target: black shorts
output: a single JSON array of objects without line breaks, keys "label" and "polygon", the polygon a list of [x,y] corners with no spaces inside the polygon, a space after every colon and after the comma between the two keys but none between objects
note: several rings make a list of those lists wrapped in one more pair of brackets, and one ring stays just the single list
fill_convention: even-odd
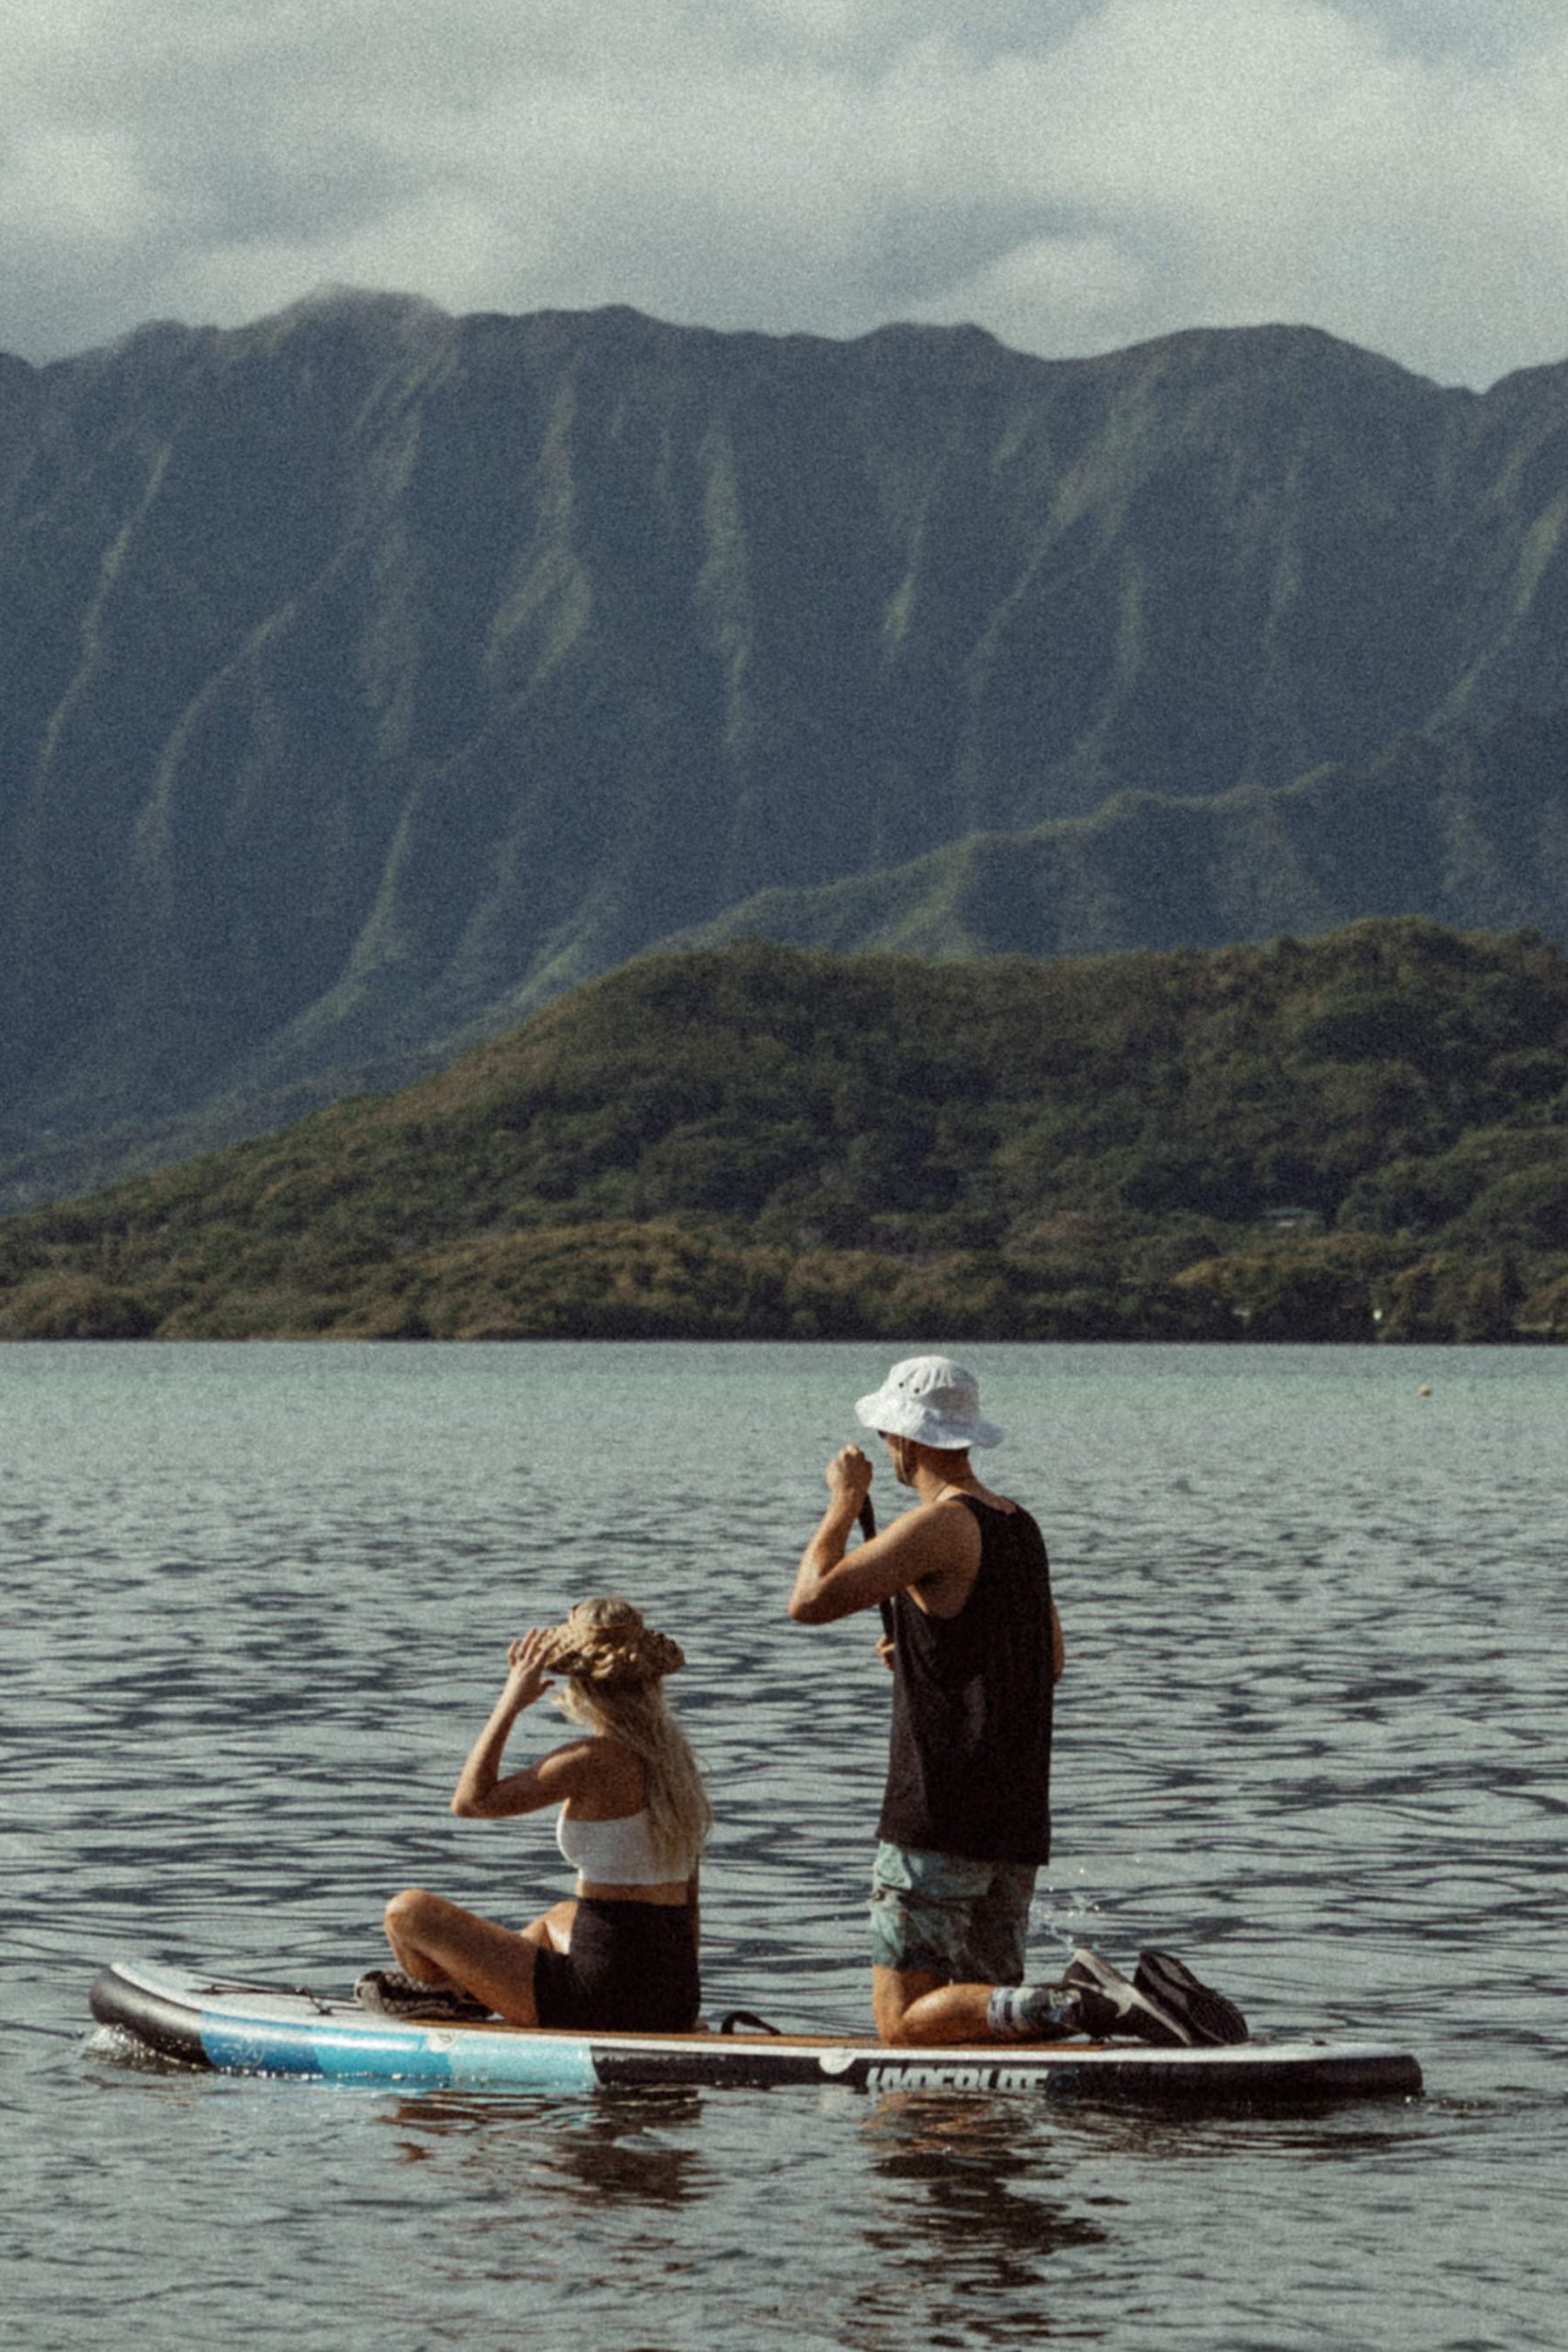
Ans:
[{"label": "black shorts", "polygon": [[536,1955],[534,1981],[535,2007],[540,2026],[615,2030],[687,2031],[695,2025],[700,2008],[699,1972],[689,1906],[584,1898],[577,1902],[569,1953],[544,1949]]}]

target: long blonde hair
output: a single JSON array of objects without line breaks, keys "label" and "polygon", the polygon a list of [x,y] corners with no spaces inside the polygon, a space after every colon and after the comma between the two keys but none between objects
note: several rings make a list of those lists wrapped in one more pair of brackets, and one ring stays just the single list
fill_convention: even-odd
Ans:
[{"label": "long blonde hair", "polygon": [[585,1728],[619,1740],[644,1762],[650,1836],[655,1854],[675,1877],[694,1870],[714,1819],[694,1756],[662,1690],[663,1678],[685,1662],[678,1644],[647,1625],[633,1603],[615,1596],[576,1603],[559,1632],[553,1665],[568,1678],[557,1699],[563,1713]]}]

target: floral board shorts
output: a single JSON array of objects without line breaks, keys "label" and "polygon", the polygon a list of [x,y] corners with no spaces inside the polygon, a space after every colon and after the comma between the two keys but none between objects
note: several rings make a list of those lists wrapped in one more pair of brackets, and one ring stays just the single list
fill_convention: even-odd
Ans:
[{"label": "floral board shorts", "polygon": [[1033,1865],[982,1861],[883,1842],[876,1848],[870,1913],[873,1964],[897,1970],[931,1973],[949,1983],[1018,1984],[1024,1980],[1029,1914],[1037,1874]]}]

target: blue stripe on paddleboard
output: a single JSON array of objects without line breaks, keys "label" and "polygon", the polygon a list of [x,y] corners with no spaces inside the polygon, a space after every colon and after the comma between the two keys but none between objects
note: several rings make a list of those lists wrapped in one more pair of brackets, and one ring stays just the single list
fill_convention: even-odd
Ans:
[{"label": "blue stripe on paddleboard", "polygon": [[390,2024],[383,2030],[367,2031],[362,2026],[337,2031],[314,2022],[296,2028],[276,2021],[202,2013],[199,2037],[209,2064],[216,2069],[472,2087],[505,2086],[547,2092],[577,2093],[593,2089],[598,2081],[589,2044],[555,2037],[533,2041],[446,2027]]},{"label": "blue stripe on paddleboard", "polygon": [[459,2087],[504,2086],[561,2094],[588,2092],[598,2086],[599,2079],[590,2044],[554,2037],[532,2042],[479,2033],[457,2034],[451,2056],[450,2081]]}]

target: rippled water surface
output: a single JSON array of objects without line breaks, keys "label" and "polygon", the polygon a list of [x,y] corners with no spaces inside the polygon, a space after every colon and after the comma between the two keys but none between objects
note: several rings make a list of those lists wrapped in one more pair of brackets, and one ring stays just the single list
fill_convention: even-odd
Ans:
[{"label": "rippled water surface", "polygon": [[204,2352],[316,2344],[352,2352],[588,2352],[1064,2344],[1270,2352],[1294,2346],[1561,2347],[1564,2331],[1565,2037],[1565,1356],[1550,1352],[988,1348],[968,1351],[1010,1442],[993,1475],[1038,1511],[1049,1541],[1070,1653],[1057,1743],[1057,1851],[1035,1924],[1043,1969],[1079,1939],[1128,1963],[1144,1942],[1185,1952],[1269,2033],[1329,2030],[1400,2041],[1422,2058],[1428,2096],[1298,2120],[1145,2121],[999,2098],[859,2098],[842,2090],[467,2098],[133,2070],[88,2041],[87,1983],[114,1953],[343,1984],[375,1957],[385,1894],[413,1879],[513,1917],[563,1891],[547,1823],[459,1824],[446,1810],[455,1771],[501,1680],[507,1636],[591,1590],[626,1589],[687,1646],[678,1693],[720,1816],[704,1882],[706,2000],[815,2027],[864,2025],[863,1888],[883,1766],[887,1689],[865,1620],[807,1633],[783,1615],[795,1558],[820,1507],[820,1470],[884,1358],[852,1347],[0,1348],[0,1537],[5,1603],[0,1820],[6,2195],[0,2211],[7,2338],[27,2352],[76,2352],[108,2336]]}]

